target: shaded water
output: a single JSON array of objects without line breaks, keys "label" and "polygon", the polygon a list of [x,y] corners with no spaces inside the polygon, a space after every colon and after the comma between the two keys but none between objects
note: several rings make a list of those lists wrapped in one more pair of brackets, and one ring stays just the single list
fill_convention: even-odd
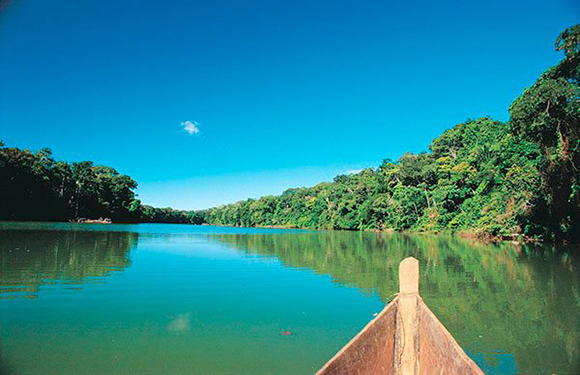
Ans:
[{"label": "shaded water", "polygon": [[485,245],[452,238],[352,232],[316,232],[153,224],[129,225],[93,225],[34,223],[0,223],[0,374],[187,374],[306,374],[314,372],[368,322],[397,291],[397,265],[406,256],[413,255],[421,261],[421,293],[425,301],[473,359],[489,374],[580,374],[580,264],[578,248],[556,249],[541,246]]}]

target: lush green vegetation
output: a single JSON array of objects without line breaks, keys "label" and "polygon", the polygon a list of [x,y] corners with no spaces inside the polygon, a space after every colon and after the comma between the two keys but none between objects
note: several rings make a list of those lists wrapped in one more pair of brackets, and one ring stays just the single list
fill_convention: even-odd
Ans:
[{"label": "lush green vegetation", "polygon": [[89,161],[70,163],[55,160],[48,148],[34,153],[29,150],[5,147],[0,141],[0,220],[32,220],[59,221],[76,220],[82,218],[94,219],[109,218],[116,222],[151,222],[200,224],[204,222],[203,218],[204,212],[185,211],[168,208],[157,208],[141,204],[134,193],[138,183],[128,176],[119,173],[111,167],[95,165]]},{"label": "lush green vegetation", "polygon": [[169,207],[165,208],[159,208],[147,205],[143,205],[142,208],[141,222],[162,223],[200,224],[205,223],[205,211],[195,211],[177,210]]},{"label": "lush green vegetation", "polygon": [[558,241],[580,241],[580,24],[566,30],[557,38],[556,47],[566,55],[561,62],[546,72],[510,106],[510,122],[504,123],[488,118],[469,120],[448,130],[432,142],[428,152],[417,154],[407,153],[396,161],[386,160],[376,169],[370,168],[355,174],[337,176],[332,183],[322,183],[310,188],[289,189],[280,196],[268,196],[214,208],[205,215],[210,224],[244,226],[274,226],[321,229],[375,230],[460,231],[496,237],[520,235]]},{"label": "lush green vegetation", "polygon": [[34,220],[63,221],[80,218],[109,218],[118,222],[134,222],[140,219],[140,202],[136,199],[134,190],[137,186],[136,182],[128,176],[120,174],[113,168],[104,166],[97,166],[88,161],[71,164],[53,159],[50,149],[44,149],[35,153],[28,150],[5,147],[0,142],[0,220]]}]

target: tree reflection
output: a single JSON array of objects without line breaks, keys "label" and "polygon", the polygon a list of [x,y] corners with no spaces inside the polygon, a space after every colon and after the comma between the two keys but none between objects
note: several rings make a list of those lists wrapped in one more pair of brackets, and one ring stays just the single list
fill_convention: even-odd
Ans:
[{"label": "tree reflection", "polygon": [[390,234],[384,233],[320,232],[307,234],[261,235],[211,235],[211,239],[228,244],[252,254],[274,255],[290,267],[308,267],[318,273],[331,275],[336,282],[356,286],[366,293],[377,292],[386,303],[398,291],[397,268],[400,261],[408,256],[415,256],[421,263],[421,294],[426,302],[453,334],[462,346],[476,358],[478,362],[489,370],[500,371],[515,359],[517,370],[522,373],[535,373],[539,368],[548,369],[553,373],[580,373],[580,259],[574,250],[534,245],[518,246],[511,244],[489,245],[452,237]]},{"label": "tree reflection", "polygon": [[108,276],[111,271],[122,270],[130,265],[129,250],[137,243],[138,233],[83,231],[33,231],[3,230],[0,239],[0,298],[15,298],[19,297],[36,298],[40,286],[53,283],[80,284],[88,282],[87,278]]}]

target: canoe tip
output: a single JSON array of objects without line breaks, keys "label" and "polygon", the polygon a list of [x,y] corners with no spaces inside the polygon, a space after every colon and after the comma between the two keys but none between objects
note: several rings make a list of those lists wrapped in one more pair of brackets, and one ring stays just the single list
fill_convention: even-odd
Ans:
[{"label": "canoe tip", "polygon": [[413,257],[408,257],[401,262],[399,266],[399,291],[404,294],[409,293],[419,293],[419,263],[417,259]]}]

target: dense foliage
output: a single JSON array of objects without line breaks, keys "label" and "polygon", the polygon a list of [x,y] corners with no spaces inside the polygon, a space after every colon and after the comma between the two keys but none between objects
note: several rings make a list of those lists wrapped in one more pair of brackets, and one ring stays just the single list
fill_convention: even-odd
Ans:
[{"label": "dense foliage", "polygon": [[5,147],[0,142],[0,220],[58,220],[62,221],[81,218],[109,218],[118,222],[134,222],[140,219],[140,202],[136,199],[134,190],[137,186],[136,182],[128,176],[120,174],[113,168],[104,166],[96,166],[91,162],[87,161],[71,164],[53,159],[51,150],[45,149],[34,153],[29,150]]},{"label": "dense foliage", "polygon": [[510,106],[510,122],[504,123],[487,118],[469,120],[448,130],[432,142],[428,152],[417,154],[407,153],[396,161],[386,160],[376,169],[370,168],[355,174],[337,176],[332,183],[322,183],[310,188],[289,189],[280,196],[268,196],[214,208],[205,215],[210,224],[245,226],[275,226],[322,229],[383,229],[431,231],[461,231],[500,237],[520,235],[560,241],[580,241],[580,123],[579,85],[580,81],[580,25],[565,30],[557,40],[556,49],[564,51],[565,57],[559,64],[546,72]]},{"label": "dense foliage", "polygon": [[506,124],[486,118],[482,118],[457,125],[433,141],[428,152],[417,154],[406,153],[397,161],[386,160],[376,169],[369,168],[355,174],[337,176],[332,183],[322,183],[310,188],[289,189],[278,197],[267,196],[256,200],[251,199],[211,210],[207,216],[209,223],[248,226],[274,226],[328,229],[391,229],[400,230],[411,229],[428,231],[455,230],[477,230],[495,235],[510,235],[518,233],[540,234],[543,229],[533,225],[531,212],[540,184],[536,165],[540,156],[537,146],[512,135]]},{"label": "dense foliage", "polygon": [[541,151],[538,167],[541,174],[541,193],[544,199],[540,200],[543,223],[557,240],[574,236],[577,241],[580,236],[580,68],[580,24],[567,29],[560,35],[556,43],[557,50],[564,51],[565,57],[561,62],[543,74],[534,85],[528,88],[510,107],[511,127],[513,133],[535,143]]},{"label": "dense foliage", "polygon": [[159,208],[147,205],[143,205],[142,208],[141,222],[162,223],[200,224],[205,223],[205,211],[193,211],[177,210],[169,207],[165,208]]},{"label": "dense foliage", "polygon": [[5,147],[0,142],[0,220],[29,220],[62,221],[84,219],[110,218],[115,222],[146,222],[203,224],[204,212],[176,210],[169,208],[158,208],[141,204],[134,191],[138,183],[128,176],[120,174],[114,169],[106,166],[97,166],[88,161],[71,164],[53,159],[50,149],[44,149],[33,154],[30,150]]}]

